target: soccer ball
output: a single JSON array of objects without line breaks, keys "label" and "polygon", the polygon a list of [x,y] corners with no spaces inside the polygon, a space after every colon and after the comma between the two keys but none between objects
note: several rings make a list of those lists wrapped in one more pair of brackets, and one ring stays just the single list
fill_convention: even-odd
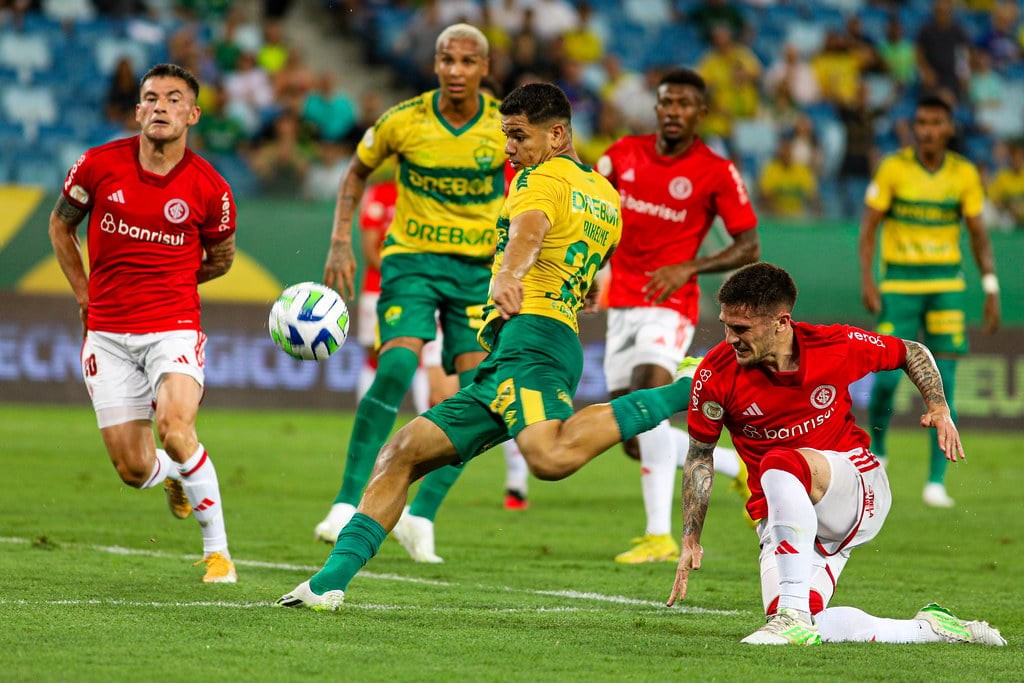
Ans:
[{"label": "soccer ball", "polygon": [[278,347],[294,358],[304,360],[322,360],[334,353],[346,340],[349,327],[349,311],[343,299],[332,289],[316,282],[304,282],[287,287],[272,306],[268,322],[271,337]]}]

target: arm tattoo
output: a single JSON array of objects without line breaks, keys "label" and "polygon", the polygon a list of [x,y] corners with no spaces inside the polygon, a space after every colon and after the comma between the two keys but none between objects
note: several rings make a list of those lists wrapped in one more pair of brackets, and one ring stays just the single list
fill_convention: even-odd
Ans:
[{"label": "arm tattoo", "polygon": [[683,514],[683,535],[700,537],[707,510],[714,477],[713,454],[715,445],[697,441],[691,437],[686,461],[684,465],[684,474],[682,488]]},{"label": "arm tattoo", "polygon": [[73,226],[77,226],[85,216],[86,212],[70,203],[63,194],[59,194],[53,211],[60,219]]},{"label": "arm tattoo", "polygon": [[206,247],[206,256],[198,272],[198,282],[202,283],[224,275],[231,267],[235,253],[235,239],[233,235],[226,239]]},{"label": "arm tattoo", "polygon": [[930,351],[923,345],[915,341],[904,340],[907,352],[904,370],[919,391],[926,405],[930,407],[935,406],[946,406],[947,402],[944,394],[941,377],[934,359]]}]

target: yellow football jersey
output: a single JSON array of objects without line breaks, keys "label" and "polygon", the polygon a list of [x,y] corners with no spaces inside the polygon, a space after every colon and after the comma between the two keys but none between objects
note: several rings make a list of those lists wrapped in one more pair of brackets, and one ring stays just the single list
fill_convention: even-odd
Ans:
[{"label": "yellow football jersey", "polygon": [[931,172],[919,163],[912,148],[906,148],[884,159],[866,193],[865,201],[868,206],[885,214],[881,228],[881,258],[883,277],[882,292],[919,293],[962,290],[965,286],[961,271],[962,255],[960,245],[962,219],[981,215],[984,203],[984,192],[978,171],[971,162],[959,154],[947,152],[939,170]]},{"label": "yellow football jersey", "polygon": [[[578,332],[577,315],[600,267],[621,236],[621,215],[619,194],[605,178],[592,169],[564,156],[559,156],[536,166],[523,169],[514,179],[497,224],[498,244],[491,274],[497,273],[501,267],[511,221],[518,215],[531,210],[542,210],[552,225],[544,239],[538,259],[523,279],[524,297],[521,313],[546,316],[561,321]],[[486,310],[484,327],[480,334],[480,342],[489,350],[496,326],[490,324],[501,318],[490,299]]]},{"label": "yellow football jersey", "polygon": [[499,102],[488,95],[480,94],[480,110],[477,116],[459,129],[452,128],[438,110],[439,90],[432,90],[394,106],[384,113],[364,135],[357,149],[360,161],[375,168],[391,156],[397,156],[396,182],[398,188],[395,215],[382,248],[382,256],[400,253],[442,253],[478,259],[490,259],[496,243],[495,223],[504,197],[505,138],[500,127]]}]

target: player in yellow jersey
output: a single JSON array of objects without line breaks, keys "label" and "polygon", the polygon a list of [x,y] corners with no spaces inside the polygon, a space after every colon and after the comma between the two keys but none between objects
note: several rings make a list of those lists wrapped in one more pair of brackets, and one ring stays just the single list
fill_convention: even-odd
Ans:
[{"label": "player in yellow jersey", "polygon": [[[328,515],[315,529],[316,538],[333,544],[341,528],[352,517],[379,451],[394,425],[399,407],[413,380],[425,343],[435,338],[439,324],[443,334],[442,363],[447,373],[458,373],[464,386],[485,354],[477,339],[496,240],[495,221],[504,198],[504,145],[497,99],[480,92],[480,81],[488,73],[488,43],[481,31],[467,24],[455,24],[443,30],[437,39],[434,66],[440,86],[390,108],[365,133],[340,185],[323,281],[349,299],[354,296],[355,259],[352,247],[352,219],[372,171],[393,156],[397,161],[395,178],[398,189],[394,217],[382,246],[381,291],[377,306],[379,341],[378,368],[373,383],[358,406],[342,484]],[[433,519],[439,505],[461,470],[453,467],[438,471],[423,482],[397,536],[416,561],[440,562],[433,549]]]},{"label": "player in yellow jersey", "polygon": [[323,569],[277,601],[279,606],[338,609],[350,580],[376,552],[398,520],[410,485],[425,473],[469,460],[498,443],[514,437],[534,475],[549,480],[565,478],[610,445],[611,441],[584,450],[578,446],[589,430],[586,420],[569,429],[565,421],[573,414],[572,400],[582,373],[582,348],[578,337],[577,316],[591,291],[596,273],[621,237],[620,196],[604,177],[581,163],[572,143],[570,104],[562,91],[550,84],[531,84],[515,89],[501,103],[502,128],[507,138],[505,151],[518,171],[497,224],[499,236],[490,285],[491,295],[479,339],[490,352],[480,366],[473,383],[403,427],[383,447],[357,512],[343,529]]},{"label": "player in yellow jersey", "polygon": [[[916,144],[887,157],[880,165],[866,195],[859,245],[863,305],[869,312],[880,314],[878,332],[907,339],[921,339],[935,354],[946,395],[953,409],[956,359],[967,351],[964,307],[966,283],[963,276],[960,243],[962,221],[966,225],[984,292],[984,330],[994,332],[1000,324],[999,288],[991,242],[981,217],[985,197],[978,171],[970,161],[946,148],[954,132],[951,108],[941,97],[927,96],[918,101],[912,125]],[[877,373],[868,409],[873,452],[882,458],[887,454],[886,439],[899,372]],[[926,505],[950,508],[954,503],[944,487],[946,460],[932,432],[929,478],[922,495]],[[875,277],[875,256],[880,231],[880,284]]]}]

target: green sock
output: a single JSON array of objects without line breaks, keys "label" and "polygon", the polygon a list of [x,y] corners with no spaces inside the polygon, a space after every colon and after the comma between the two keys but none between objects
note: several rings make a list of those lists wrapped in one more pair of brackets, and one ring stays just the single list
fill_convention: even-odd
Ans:
[{"label": "green sock", "polygon": [[[957,360],[948,358],[937,358],[936,362],[943,385],[943,390],[955,423],[957,417],[954,407],[954,396],[955,392]],[[938,443],[936,430],[930,428],[929,433],[930,444],[929,483],[943,483],[948,462]]]},{"label": "green sock", "polygon": [[418,354],[404,347],[393,347],[380,356],[378,367],[373,383],[358,405],[348,449],[343,481],[334,502],[357,505],[370,475],[378,453],[388,437],[395,422],[398,410],[410,386],[419,362]]},{"label": "green sock", "polygon": [[610,404],[622,436],[622,441],[626,441],[637,435],[653,428],[676,413],[685,409],[689,402],[692,378],[686,377],[671,384],[659,387],[638,390],[612,400]]},{"label": "green sock", "polygon": [[[429,473],[424,477],[410,506],[408,514],[434,520],[440,506],[450,490],[461,474],[463,465],[447,465]],[[476,374],[476,368],[472,370],[463,372],[459,374],[460,387],[464,387],[472,381]]]},{"label": "green sock", "polygon": [[871,440],[871,449],[874,454],[881,457],[887,457],[887,433],[892,417],[894,397],[898,384],[902,376],[902,371],[888,371],[876,373],[870,396],[868,408],[869,428],[869,433]]},{"label": "green sock", "polygon": [[309,580],[310,586],[314,593],[320,595],[330,590],[346,590],[349,583],[356,574],[378,551],[388,532],[377,521],[358,511],[340,533],[335,546],[322,569]]}]

